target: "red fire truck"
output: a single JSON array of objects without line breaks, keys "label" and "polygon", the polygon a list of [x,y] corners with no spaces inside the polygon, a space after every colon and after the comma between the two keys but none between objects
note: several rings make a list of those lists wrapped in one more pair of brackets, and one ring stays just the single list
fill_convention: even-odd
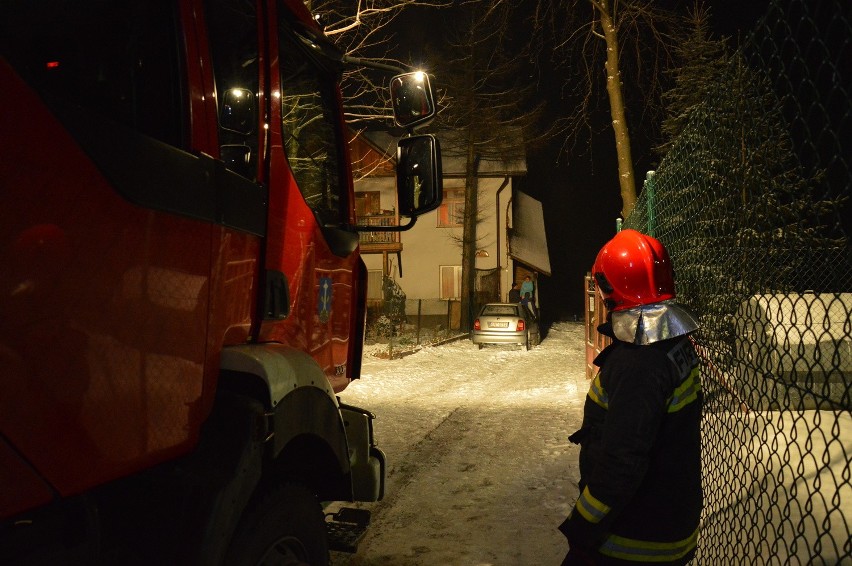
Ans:
[{"label": "red fire truck", "polygon": [[[346,65],[361,64],[388,71],[393,67],[345,57],[326,39],[301,0],[51,0],[29,2],[3,1],[0,20],[0,564],[327,564],[331,548],[345,548],[368,521],[366,512],[345,508],[329,519],[322,504],[334,501],[374,501],[382,498],[385,462],[373,436],[371,412],[341,403],[337,394],[359,376],[365,317],[366,271],[359,254],[353,190],[338,81]],[[441,193],[439,144],[433,136],[413,133],[435,115],[435,103],[426,76],[404,71],[389,81],[397,124],[408,129],[398,151],[399,212],[410,219],[439,205]]]}]

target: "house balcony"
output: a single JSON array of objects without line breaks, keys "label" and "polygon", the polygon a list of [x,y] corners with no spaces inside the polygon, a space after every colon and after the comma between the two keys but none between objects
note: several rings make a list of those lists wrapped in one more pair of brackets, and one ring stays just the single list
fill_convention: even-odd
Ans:
[{"label": "house balcony", "polygon": [[[374,253],[397,252],[402,251],[402,245],[400,239],[400,232],[384,231],[378,232],[360,231],[359,236],[360,244],[362,253]],[[378,226],[398,226],[399,223],[397,214],[374,214],[359,216],[358,221],[359,225]]]}]

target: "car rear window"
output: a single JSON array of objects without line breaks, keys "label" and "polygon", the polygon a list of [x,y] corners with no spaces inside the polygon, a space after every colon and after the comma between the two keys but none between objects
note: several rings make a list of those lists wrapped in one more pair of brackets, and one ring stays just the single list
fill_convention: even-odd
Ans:
[{"label": "car rear window", "polygon": [[485,306],[482,312],[483,315],[496,315],[517,316],[517,307],[509,305],[505,306],[499,305],[489,305]]}]

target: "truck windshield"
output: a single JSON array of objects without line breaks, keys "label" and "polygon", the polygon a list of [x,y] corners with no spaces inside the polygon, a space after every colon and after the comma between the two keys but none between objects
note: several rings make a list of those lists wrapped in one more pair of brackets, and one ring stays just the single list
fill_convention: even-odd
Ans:
[{"label": "truck windshield", "polygon": [[322,226],[339,226],[347,222],[348,190],[342,171],[340,130],[341,118],[339,114],[334,74],[322,67],[305,49],[305,41],[292,33],[292,27],[286,22],[280,22],[281,95],[282,131],[287,157],[302,195]]}]

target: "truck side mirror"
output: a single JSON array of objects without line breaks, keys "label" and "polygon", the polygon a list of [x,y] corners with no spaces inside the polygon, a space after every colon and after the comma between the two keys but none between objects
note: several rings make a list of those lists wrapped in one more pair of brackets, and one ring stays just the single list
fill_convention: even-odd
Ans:
[{"label": "truck side mirror", "polygon": [[240,134],[248,135],[253,134],[256,122],[255,101],[255,94],[250,90],[242,88],[231,88],[224,91],[220,115],[220,124],[221,128]]},{"label": "truck side mirror", "polygon": [[439,142],[436,136],[425,134],[402,138],[398,143],[397,158],[397,189],[400,214],[407,217],[415,217],[435,209],[440,205],[443,197],[442,168]]},{"label": "truck side mirror", "polygon": [[394,76],[390,84],[390,91],[395,121],[398,126],[408,128],[425,124],[431,121],[437,113],[434,96],[427,73],[419,71]]}]

